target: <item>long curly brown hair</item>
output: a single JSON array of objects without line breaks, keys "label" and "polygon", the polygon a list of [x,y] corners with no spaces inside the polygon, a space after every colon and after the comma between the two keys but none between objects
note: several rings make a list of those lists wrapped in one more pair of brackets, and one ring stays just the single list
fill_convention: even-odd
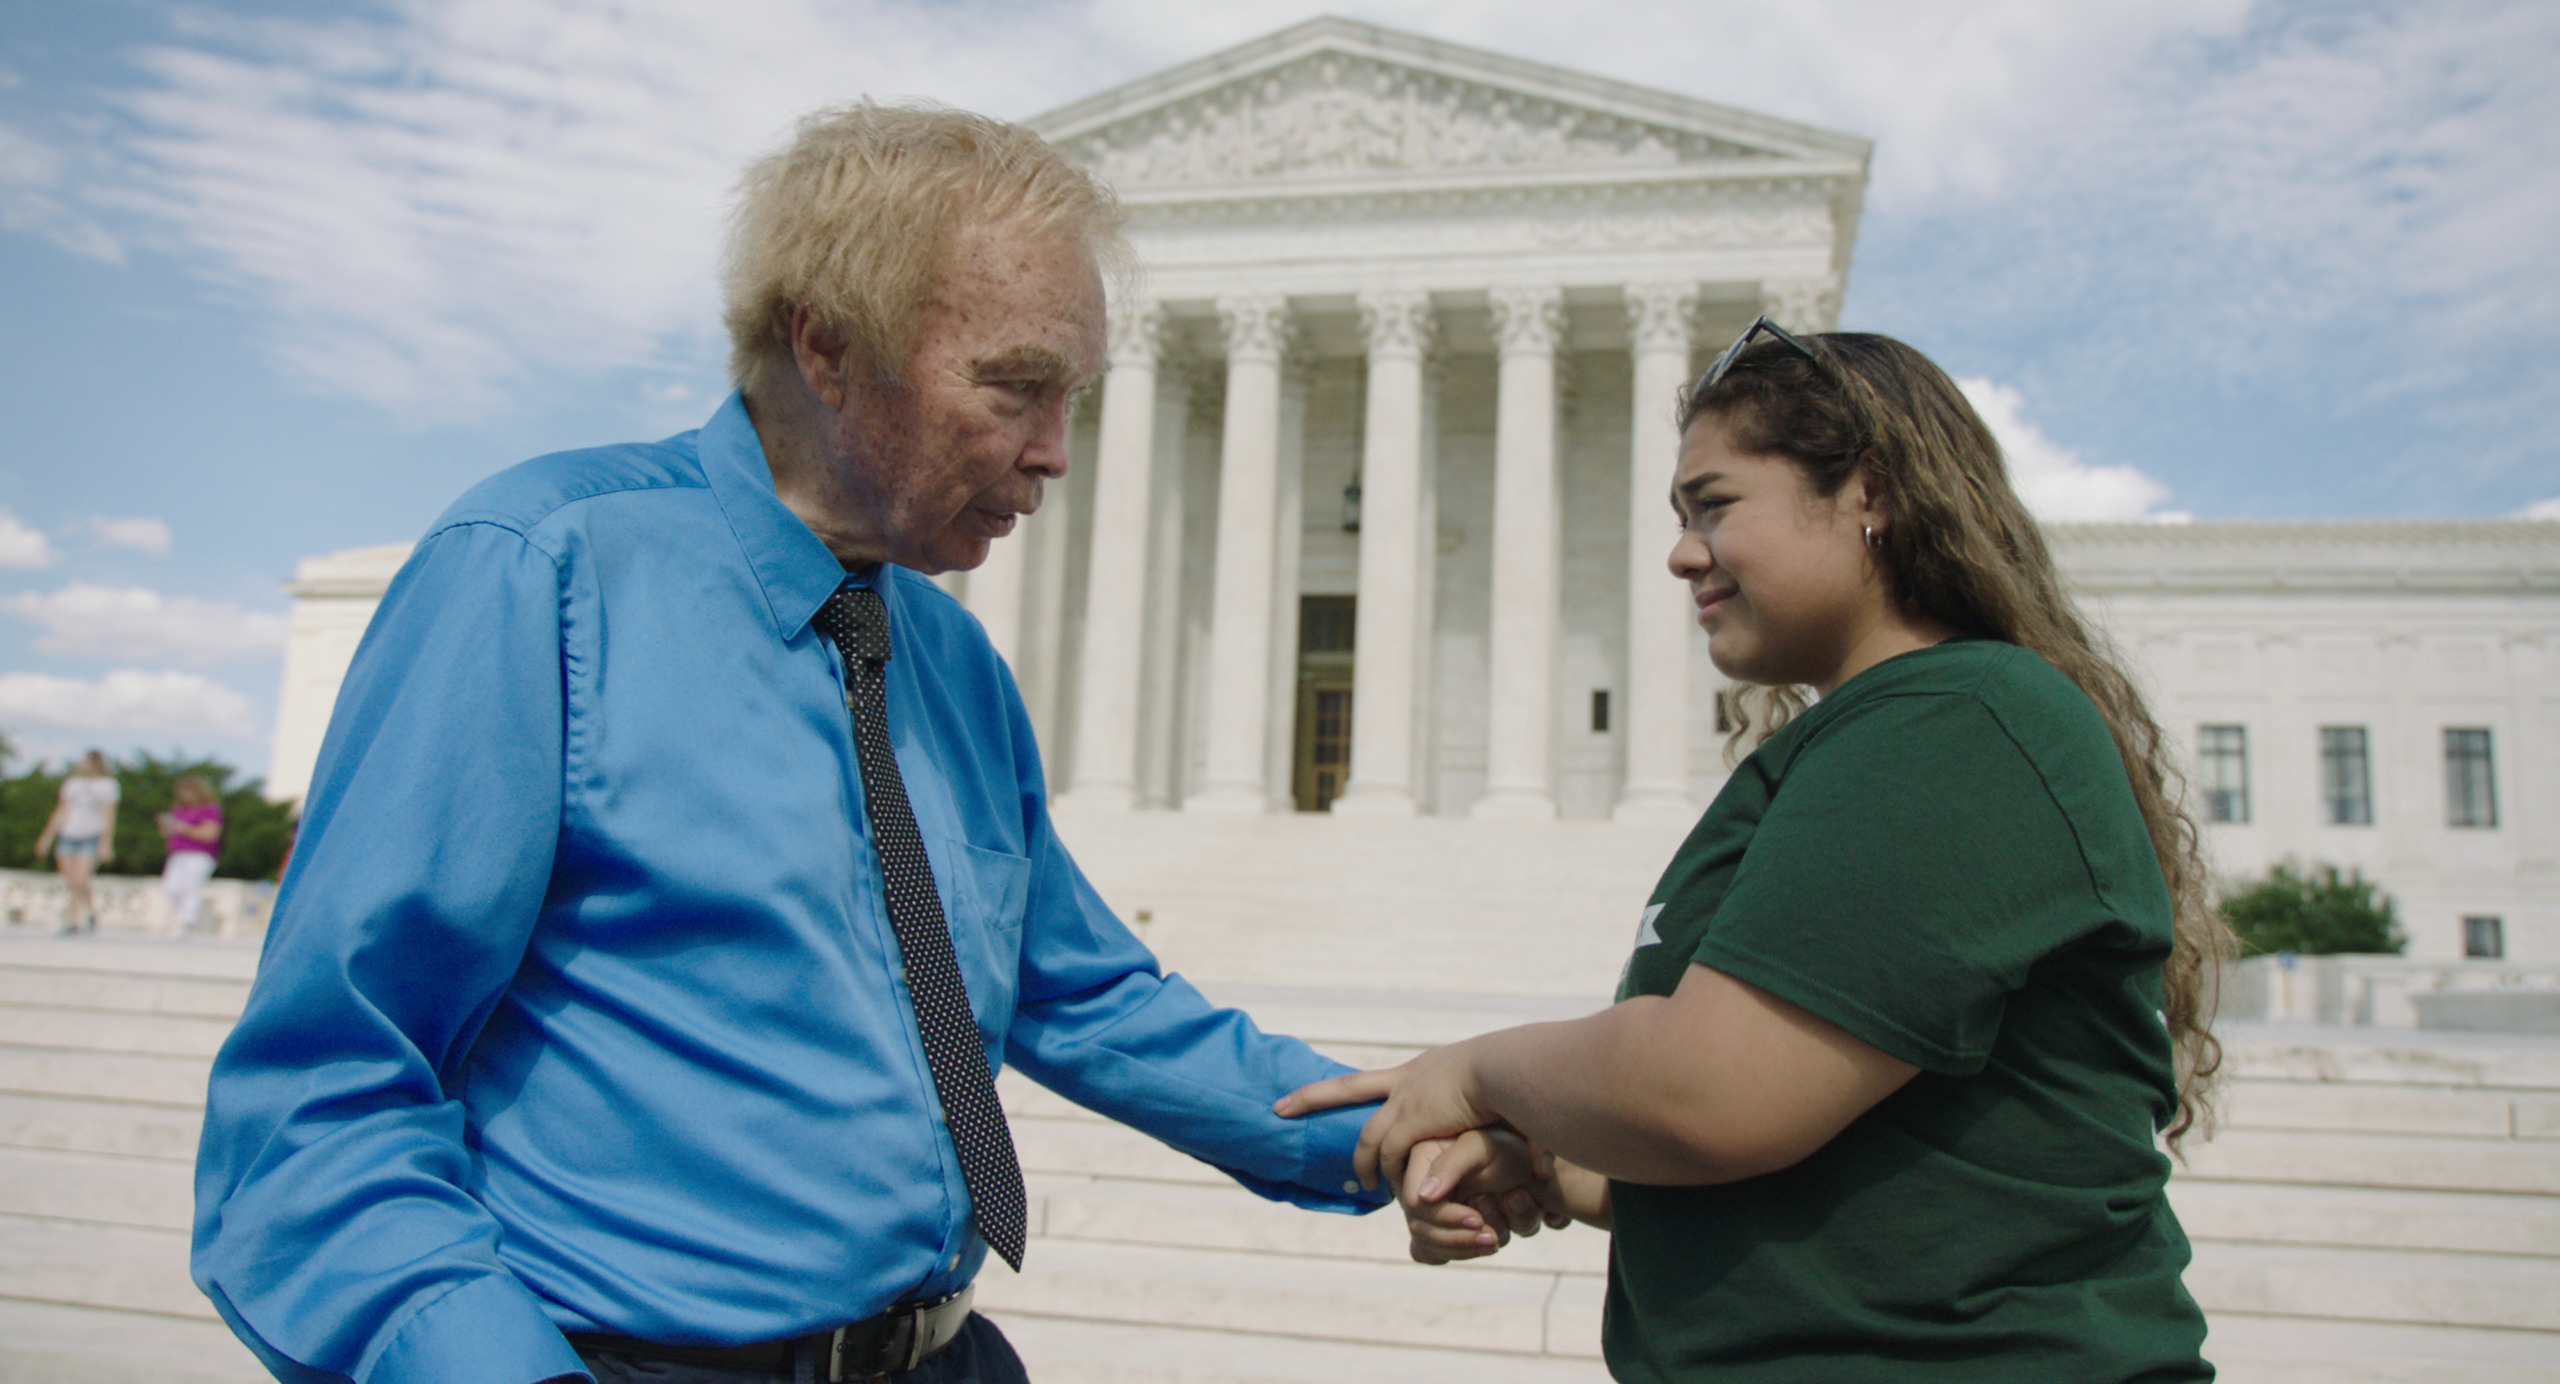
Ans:
[{"label": "long curly brown hair", "polygon": [[[1777,339],[1754,343],[1713,387],[1683,400],[1680,427],[1706,415],[1724,427],[1736,452],[1784,457],[1797,466],[1814,492],[1829,498],[1860,474],[1888,520],[1876,558],[1898,607],[1910,617],[2030,649],[2080,687],[2101,714],[2117,745],[2173,904],[2174,942],[2163,975],[2164,1017],[2178,1058],[2178,1114],[2165,1132],[2173,1151],[2190,1128],[2211,1128],[2211,1094],[2223,1055],[2210,1030],[2222,963],[2234,953],[2232,937],[2212,903],[2197,827],[2182,805],[2184,782],[2158,724],[2105,634],[2086,621],[2065,592],[2042,533],[2009,483],[1996,440],[1951,379],[1918,351],[1892,338],[1858,332],[1801,337],[1812,357]],[[1746,688],[1737,735],[1769,733],[1806,704],[1804,688]]]}]

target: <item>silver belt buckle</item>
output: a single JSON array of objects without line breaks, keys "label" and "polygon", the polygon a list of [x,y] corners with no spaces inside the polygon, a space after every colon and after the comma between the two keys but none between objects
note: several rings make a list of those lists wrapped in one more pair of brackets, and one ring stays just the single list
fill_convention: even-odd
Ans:
[{"label": "silver belt buckle", "polygon": [[900,1312],[881,1325],[886,1334],[880,1354],[884,1364],[880,1370],[855,1374],[846,1373],[845,1355],[848,1333],[868,1323],[860,1323],[835,1329],[830,1339],[828,1378],[832,1384],[870,1384],[913,1369],[922,1363],[925,1353],[926,1335],[920,1327],[925,1308],[911,1308]]}]

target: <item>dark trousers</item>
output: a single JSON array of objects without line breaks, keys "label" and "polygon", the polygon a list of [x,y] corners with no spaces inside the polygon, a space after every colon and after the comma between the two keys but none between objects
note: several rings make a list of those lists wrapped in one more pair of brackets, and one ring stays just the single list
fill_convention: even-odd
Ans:
[{"label": "dark trousers", "polygon": [[[997,1327],[983,1315],[971,1314],[955,1340],[911,1371],[889,1377],[901,1384],[1030,1384],[1023,1363]],[[737,1370],[603,1353],[581,1355],[598,1384],[825,1384],[825,1363],[814,1359],[803,1360],[796,1371]]]}]

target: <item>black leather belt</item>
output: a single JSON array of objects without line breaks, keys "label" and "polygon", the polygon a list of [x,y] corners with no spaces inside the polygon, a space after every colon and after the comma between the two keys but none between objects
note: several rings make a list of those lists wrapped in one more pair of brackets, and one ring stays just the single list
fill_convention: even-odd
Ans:
[{"label": "black leather belt", "polygon": [[721,1368],[789,1373],[794,1370],[797,1352],[804,1347],[815,1350],[829,1381],[871,1381],[911,1370],[955,1339],[971,1312],[974,1284],[942,1299],[895,1306],[878,1315],[825,1332],[729,1347],[671,1345],[596,1333],[569,1333],[568,1340],[580,1353],[605,1353]]}]

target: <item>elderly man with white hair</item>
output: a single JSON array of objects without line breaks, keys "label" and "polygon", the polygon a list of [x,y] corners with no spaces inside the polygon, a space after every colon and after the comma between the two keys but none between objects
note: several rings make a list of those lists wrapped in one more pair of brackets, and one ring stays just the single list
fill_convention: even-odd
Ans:
[{"label": "elderly man with white hair", "polygon": [[864,105],[818,116],[747,177],[730,248],[727,313],[739,389],[700,430],[660,441],[539,457],[476,486],[433,526],[389,590],[343,687],[249,1006],[215,1066],[197,1175],[196,1282],[279,1378],[514,1384],[554,1378],[1012,1380],[1022,1366],[968,1298],[986,1251],[1020,1262],[1025,1192],[991,1076],[1001,1063],[1226,1170],[1259,1193],[1315,1209],[1366,1210],[1350,1161],[1364,1111],[1282,1121],[1275,1098],[1344,1069],[1166,976],[1083,878],[1051,827],[1036,748],[1015,686],[981,630],[926,574],[975,567],[1066,469],[1069,411],[1105,365],[1103,265],[1126,259],[1111,195],[1027,130],[947,110]]}]

